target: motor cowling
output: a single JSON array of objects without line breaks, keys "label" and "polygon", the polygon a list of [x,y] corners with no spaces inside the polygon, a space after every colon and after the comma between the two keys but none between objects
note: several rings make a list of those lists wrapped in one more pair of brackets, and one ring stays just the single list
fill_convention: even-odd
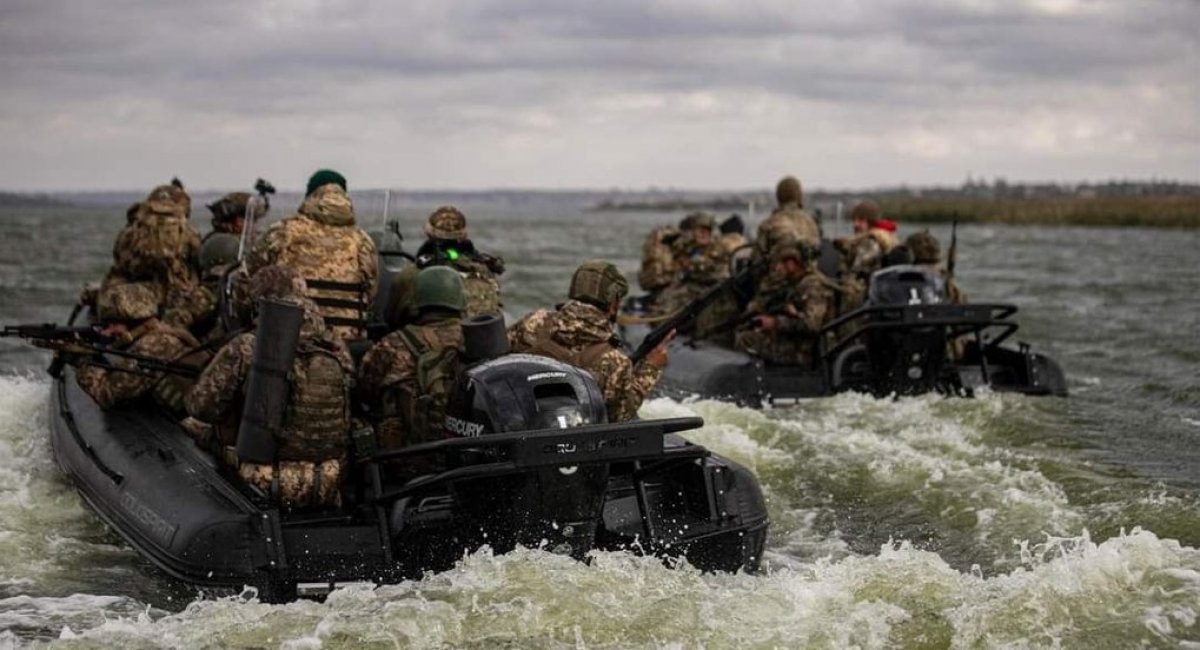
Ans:
[{"label": "motor cowling", "polygon": [[546,357],[526,354],[510,354],[468,368],[463,374],[451,399],[445,426],[451,434],[468,437],[496,433],[569,427],[607,422],[604,398],[594,378],[586,371]]},{"label": "motor cowling", "polygon": [[948,301],[945,281],[940,275],[931,269],[915,265],[897,265],[876,271],[871,277],[867,302],[869,306],[923,304],[940,304]]}]

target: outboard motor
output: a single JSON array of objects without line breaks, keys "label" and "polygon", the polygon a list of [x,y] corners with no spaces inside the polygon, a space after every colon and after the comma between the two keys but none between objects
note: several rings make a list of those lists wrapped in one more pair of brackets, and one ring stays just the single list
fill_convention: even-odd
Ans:
[{"label": "outboard motor", "polygon": [[[542,547],[581,559],[593,547],[609,477],[608,464],[551,467],[508,477],[457,481],[450,488],[458,507],[459,530],[476,545],[487,543],[500,553],[519,545]],[[604,397],[590,373],[545,357],[514,353],[469,367],[450,403],[446,426],[453,433],[462,436],[484,436],[494,433],[565,428],[607,422]],[[495,326],[484,324],[480,330]]]},{"label": "outboard motor", "polygon": [[911,265],[897,265],[872,273],[866,306],[874,309],[868,322],[874,324],[896,324],[895,328],[883,327],[866,332],[864,340],[872,374],[874,391],[878,394],[921,394],[955,382],[955,378],[947,376],[947,336],[945,326],[910,326],[914,318],[920,318],[919,306],[938,305],[947,302],[945,283],[939,274],[923,267]]}]

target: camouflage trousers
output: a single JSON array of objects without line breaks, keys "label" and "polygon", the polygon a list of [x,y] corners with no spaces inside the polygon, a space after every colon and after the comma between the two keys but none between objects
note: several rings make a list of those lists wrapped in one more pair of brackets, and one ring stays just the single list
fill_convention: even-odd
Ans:
[{"label": "camouflage trousers", "polygon": [[[251,463],[241,463],[238,470],[239,477],[247,483],[272,496],[272,500],[286,507],[318,507],[325,506],[336,507],[341,505],[340,489],[346,465],[345,459],[339,458],[320,462],[300,461],[282,461],[275,465],[263,465]],[[273,488],[277,477],[277,497]]]}]

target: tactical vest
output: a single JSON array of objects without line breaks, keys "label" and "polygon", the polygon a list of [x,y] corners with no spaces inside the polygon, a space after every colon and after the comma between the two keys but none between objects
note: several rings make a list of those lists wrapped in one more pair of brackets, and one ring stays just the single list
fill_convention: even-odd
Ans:
[{"label": "tactical vest", "polygon": [[351,368],[347,368],[335,353],[332,342],[318,341],[302,341],[298,347],[289,384],[290,394],[281,437],[277,440],[278,447],[277,458],[281,461],[307,461],[316,462],[339,457],[346,451],[351,426],[350,413]]},{"label": "tactical vest", "polygon": [[579,368],[587,370],[595,375],[594,370],[603,356],[615,347],[613,340],[599,342],[575,349],[566,346],[554,340],[553,336],[557,323],[555,318],[546,318],[534,335],[532,343],[527,353],[549,357]]},{"label": "tactical vest", "polygon": [[305,278],[309,289],[309,294],[327,325],[344,338],[361,337],[365,314],[369,307],[367,300],[371,289],[363,278],[358,259],[359,241],[357,228],[332,226],[313,221],[318,224],[321,235],[294,241],[292,245],[279,248],[275,263],[292,269]]},{"label": "tactical vest", "polygon": [[410,325],[398,331],[399,337],[416,361],[416,398],[404,404],[398,391],[385,391],[382,417],[387,418],[398,417],[408,425],[410,440],[426,440],[438,437],[443,431],[449,400],[454,388],[461,361],[461,352],[457,347],[448,345],[437,336],[438,326]]}]

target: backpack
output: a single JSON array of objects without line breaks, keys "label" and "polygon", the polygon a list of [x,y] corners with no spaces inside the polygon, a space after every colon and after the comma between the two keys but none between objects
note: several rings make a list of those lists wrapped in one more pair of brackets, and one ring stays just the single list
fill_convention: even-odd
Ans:
[{"label": "backpack", "polygon": [[410,326],[398,331],[399,336],[416,360],[416,398],[409,404],[397,405],[401,411],[398,415],[408,424],[413,440],[426,440],[439,438],[445,427],[445,420],[451,395],[454,390],[461,363],[461,351],[455,346],[439,344],[431,328]]}]

